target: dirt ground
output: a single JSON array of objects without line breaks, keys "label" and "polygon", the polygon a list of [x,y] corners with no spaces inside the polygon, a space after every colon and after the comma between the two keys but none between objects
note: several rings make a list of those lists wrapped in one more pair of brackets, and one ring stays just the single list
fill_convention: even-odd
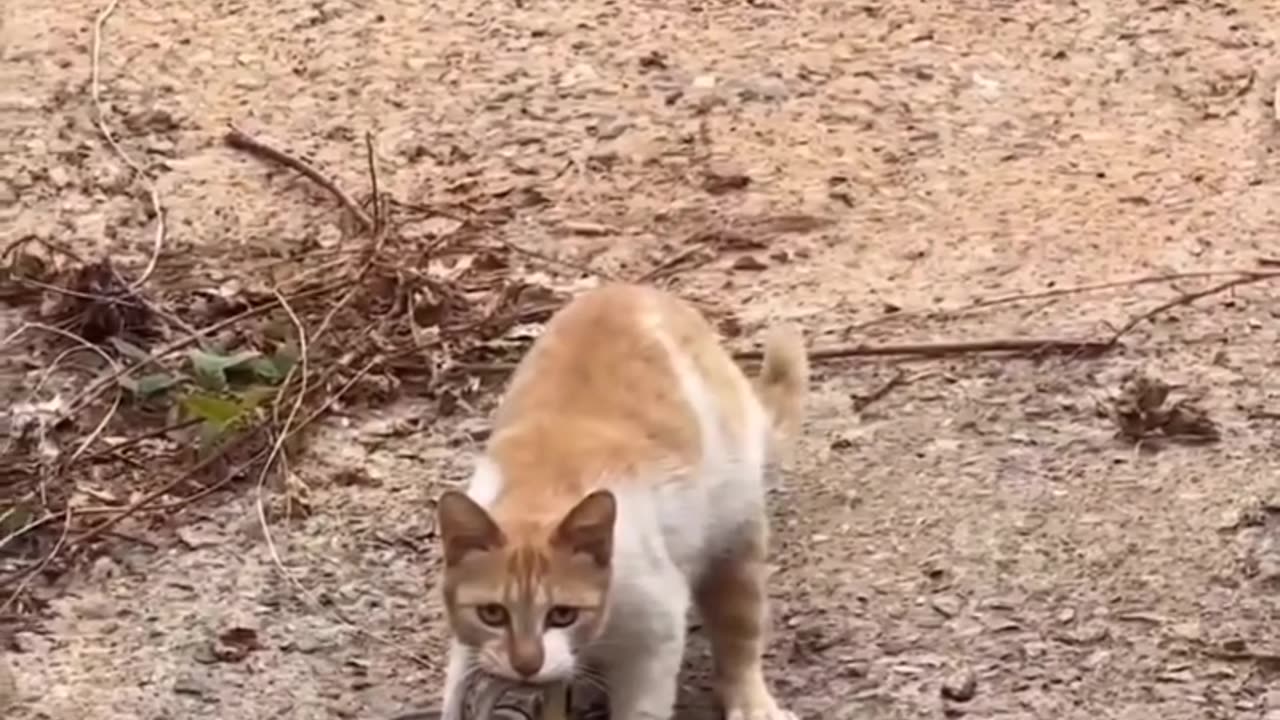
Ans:
[{"label": "dirt ground", "polygon": [[[322,0],[277,3],[123,0],[106,25],[101,61],[103,96],[124,145],[156,174],[170,226],[165,262],[196,252],[236,253],[340,238],[334,203],[311,185],[228,150],[219,139],[227,122],[290,144],[352,188],[365,183],[363,132],[375,134],[388,193],[423,203],[469,188],[538,198],[501,229],[504,240],[617,276],[635,277],[711,227],[758,241],[671,277],[671,289],[736,315],[742,349],[774,318],[803,322],[815,345],[1036,336],[1097,337],[1203,280],[1010,303],[943,319],[911,314],[1004,295],[1164,273],[1255,267],[1259,256],[1280,257],[1280,130],[1275,103],[1280,4],[1138,0],[911,2],[773,0],[649,2]],[[1265,282],[1173,309],[1127,334],[1122,349],[1099,358],[952,358],[819,363],[804,450],[775,495],[775,632],[768,664],[779,695],[805,719],[901,718],[1280,718],[1280,355],[1280,297]],[[306,593],[280,576],[258,526],[252,490],[190,510],[181,533],[157,533],[157,552],[124,544],[77,575],[35,630],[17,633],[6,656],[19,688],[8,718],[336,718],[383,719],[434,703],[443,661],[429,500],[464,475],[485,408],[443,420],[409,397],[390,410],[333,417],[295,473],[310,489],[314,514],[303,523],[273,528],[274,548]],[[97,136],[89,87],[94,2],[9,0],[0,11],[0,242],[34,235],[141,265],[151,244],[145,197]],[[1134,367],[1183,385],[1222,427],[1221,443],[1146,450],[1121,441],[1095,409]],[[695,632],[684,718],[705,714],[704,648]],[[253,629],[263,646],[238,662],[221,662],[215,638],[233,628]],[[902,381],[878,399],[864,401],[901,372]]]}]

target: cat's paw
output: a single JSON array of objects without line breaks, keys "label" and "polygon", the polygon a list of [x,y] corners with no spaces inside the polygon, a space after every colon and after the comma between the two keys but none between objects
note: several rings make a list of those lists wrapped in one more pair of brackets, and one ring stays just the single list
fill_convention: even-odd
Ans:
[{"label": "cat's paw", "polygon": [[725,711],[725,720],[799,720],[795,714],[779,707],[776,701],[767,693],[744,701],[729,702]]},{"label": "cat's paw", "polygon": [[736,708],[728,710],[725,715],[726,720],[799,720],[794,713],[775,707],[765,708]]}]

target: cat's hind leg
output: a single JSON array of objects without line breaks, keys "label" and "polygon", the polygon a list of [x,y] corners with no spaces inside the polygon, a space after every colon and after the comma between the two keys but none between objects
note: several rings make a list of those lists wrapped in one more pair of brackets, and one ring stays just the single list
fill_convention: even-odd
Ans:
[{"label": "cat's hind leg", "polygon": [[760,518],[748,524],[732,546],[714,558],[706,574],[697,585],[695,596],[699,611],[710,636],[714,661],[716,694],[724,709],[726,720],[795,720],[796,716],[780,707],[768,689],[763,673],[763,657],[768,620],[766,550],[768,529],[762,513]]}]

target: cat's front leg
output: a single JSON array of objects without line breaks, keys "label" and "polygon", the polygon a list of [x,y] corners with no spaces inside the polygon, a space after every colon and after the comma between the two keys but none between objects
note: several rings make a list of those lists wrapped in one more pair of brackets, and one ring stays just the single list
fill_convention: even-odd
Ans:
[{"label": "cat's front leg", "polygon": [[471,651],[454,639],[451,644],[445,678],[443,695],[441,720],[464,720],[464,706],[466,698],[466,684],[473,659],[471,655]]},{"label": "cat's front leg", "polygon": [[625,648],[618,648],[619,657],[615,658],[606,673],[609,690],[608,694],[611,720],[670,720],[673,716],[684,646],[684,633],[682,628],[678,637],[654,646],[633,649],[629,654]]},{"label": "cat's front leg", "polygon": [[620,610],[614,621],[619,624],[605,641],[608,649],[601,663],[607,684],[611,720],[670,720],[673,716],[686,637],[686,614],[689,604],[687,591],[677,590],[674,576],[663,592],[638,594],[632,597],[646,596],[648,600]]}]

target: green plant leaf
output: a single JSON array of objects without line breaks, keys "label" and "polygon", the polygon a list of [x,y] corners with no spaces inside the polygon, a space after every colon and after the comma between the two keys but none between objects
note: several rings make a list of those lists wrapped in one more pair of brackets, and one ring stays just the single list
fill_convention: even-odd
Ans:
[{"label": "green plant leaf", "polygon": [[287,371],[282,372],[272,358],[264,357],[258,357],[249,362],[248,365],[255,377],[261,380],[274,385],[280,383],[284,378]]},{"label": "green plant leaf", "polygon": [[294,342],[291,340],[280,345],[271,356],[271,360],[280,373],[282,378],[288,374],[297,363],[299,356],[299,352]]},{"label": "green plant leaf", "polygon": [[227,434],[225,429],[206,422],[198,425],[198,456],[205,459],[212,451],[216,450],[219,445],[225,438]]},{"label": "green plant leaf", "polygon": [[193,366],[197,371],[212,372],[222,372],[240,366],[261,355],[257,350],[247,350],[228,355],[217,354],[199,350],[192,350],[188,353]]},{"label": "green plant leaf", "polygon": [[206,425],[213,427],[219,431],[223,431],[229,427],[245,414],[245,410],[241,403],[234,400],[199,392],[188,394],[182,401],[183,408],[189,416],[201,420]]},{"label": "green plant leaf", "polygon": [[159,394],[180,383],[182,378],[166,373],[150,373],[135,379],[128,376],[122,376],[119,380],[120,385],[141,399],[147,399]]},{"label": "green plant leaf", "polygon": [[226,390],[228,386],[227,378],[224,373],[219,371],[213,372],[203,370],[193,367],[193,379],[198,387],[206,391],[215,392],[220,392]]},{"label": "green plant leaf", "polygon": [[245,414],[257,409],[277,394],[277,389],[271,386],[255,385],[235,393]]},{"label": "green plant leaf", "polygon": [[225,390],[228,386],[227,371],[245,364],[261,356],[257,351],[249,350],[227,355],[217,354],[202,350],[191,350],[188,355],[196,383],[205,389],[215,391]]}]

